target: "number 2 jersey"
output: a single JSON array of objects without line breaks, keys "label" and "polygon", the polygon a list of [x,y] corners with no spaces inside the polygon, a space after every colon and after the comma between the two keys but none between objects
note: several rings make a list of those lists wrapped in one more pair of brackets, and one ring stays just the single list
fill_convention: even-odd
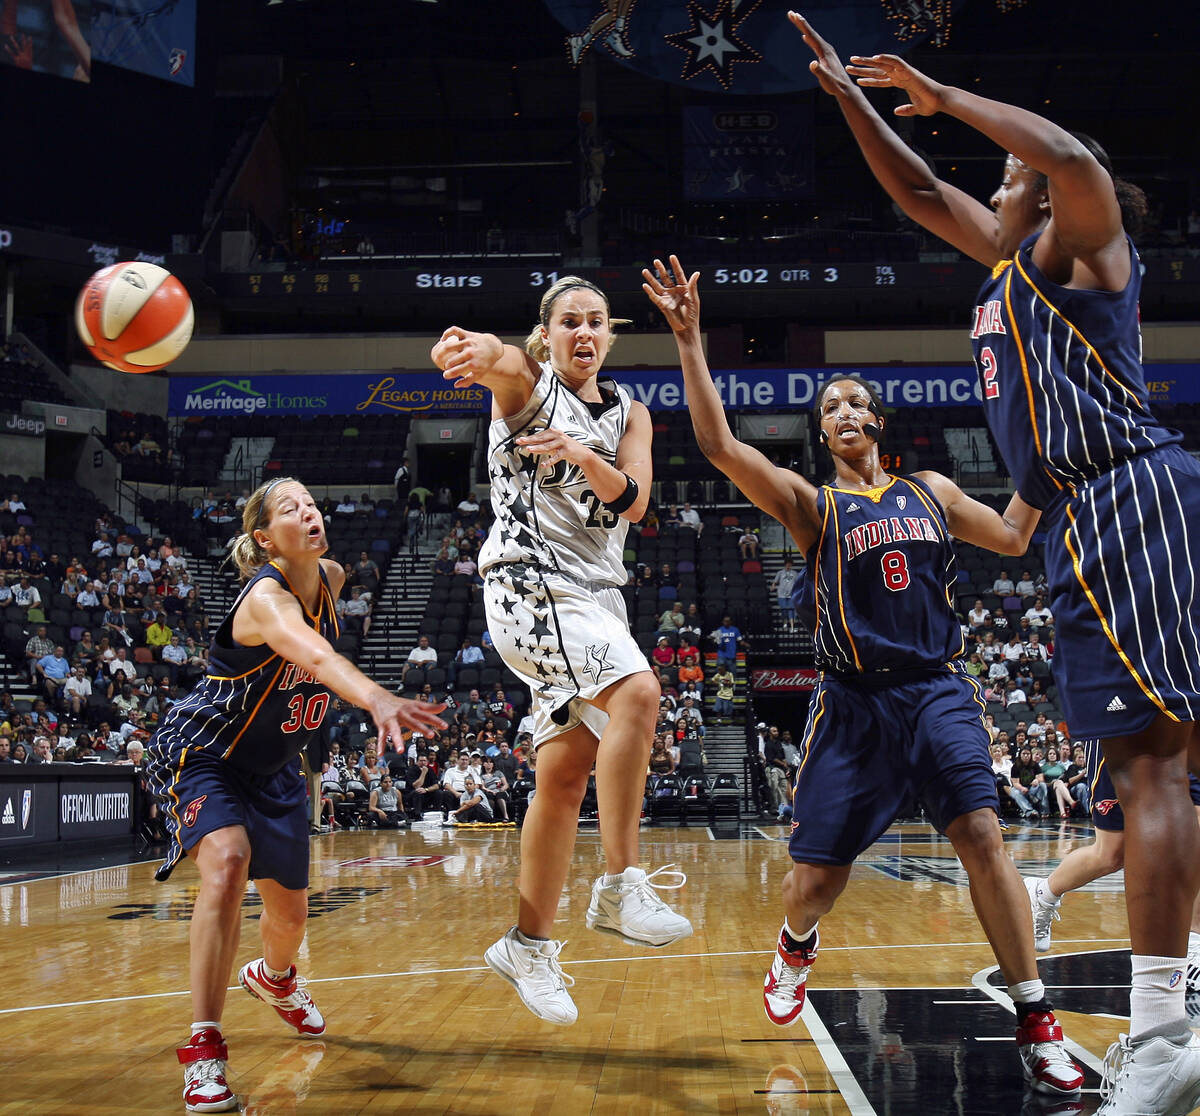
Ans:
[{"label": "number 2 jersey", "polygon": [[[233,620],[251,588],[262,580],[273,580],[293,592],[285,572],[268,562],[248,581],[214,636],[210,649],[208,673],[187,696],[170,708],[148,745],[149,767],[157,774],[182,769],[190,756],[199,752],[225,761],[242,772],[257,775],[272,775],[294,761],[320,729],[331,698],[330,691],[303,669],[281,657],[266,644],[249,648],[236,643],[232,634]],[[332,643],[341,631],[324,569],[315,616],[300,602],[307,624]],[[154,786],[157,793],[165,793],[167,787]]]},{"label": "number 2 jersey", "polygon": [[818,490],[817,511],[822,527],[819,538],[808,553],[802,616],[809,613],[815,596],[815,641],[817,666],[839,675],[927,669],[954,669],[964,650],[962,628],[951,603],[957,560],[940,504],[923,482],[909,476],[894,476],[882,487],[864,491],[852,491],[827,485]]},{"label": "number 2 jersey", "polygon": [[480,574],[502,563],[526,564],[567,575],[578,582],[608,586],[622,586],[629,578],[622,559],[629,522],[607,509],[591,489],[581,469],[567,460],[548,468],[538,456],[525,453],[516,440],[551,427],[573,438],[615,467],[619,443],[625,432],[631,402],[627,393],[609,378],[598,381],[605,402],[590,403],[578,398],[555,374],[546,361],[526,406],[518,414],[491,422],[489,430],[489,473],[494,522],[479,555]]}]

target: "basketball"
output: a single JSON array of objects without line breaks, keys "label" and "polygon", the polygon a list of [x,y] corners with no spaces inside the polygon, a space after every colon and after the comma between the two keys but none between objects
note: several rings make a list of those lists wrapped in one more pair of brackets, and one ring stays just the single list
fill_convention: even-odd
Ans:
[{"label": "basketball", "polygon": [[147,262],[122,262],[102,269],[94,274],[83,287],[76,301],[75,322],[80,337],[93,356],[108,367],[124,372],[143,373],[161,369],[179,356],[190,340],[194,321],[192,302],[182,283],[164,268]]}]

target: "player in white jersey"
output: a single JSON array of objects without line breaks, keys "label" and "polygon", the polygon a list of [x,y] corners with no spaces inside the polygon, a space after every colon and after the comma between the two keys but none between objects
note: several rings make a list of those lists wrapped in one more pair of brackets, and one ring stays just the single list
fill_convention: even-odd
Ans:
[{"label": "player in white jersey", "polygon": [[628,525],[643,518],[651,484],[651,420],[646,407],[599,373],[613,340],[608,300],[601,290],[582,278],[564,277],[547,290],[525,352],[494,337],[450,326],[431,352],[435,363],[456,386],[480,385],[492,391],[489,463],[494,524],[480,555],[488,629],[498,653],[532,689],[538,789],[522,826],[518,921],[484,956],[489,966],[513,985],[531,1012],[550,1023],[571,1024],[578,1016],[558,960],[561,942],[553,938],[554,923],[573,852],[580,806],[594,767],[606,871],[593,885],[587,927],[613,933],[634,945],[664,946],[692,933],[691,924],[656,896],[654,878],[638,866],[640,813],[660,689],[630,631],[620,587],[628,578],[621,559]]}]

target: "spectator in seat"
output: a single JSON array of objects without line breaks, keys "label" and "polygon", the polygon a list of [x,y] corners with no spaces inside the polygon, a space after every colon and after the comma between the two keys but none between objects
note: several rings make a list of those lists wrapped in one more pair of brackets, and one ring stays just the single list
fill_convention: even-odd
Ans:
[{"label": "spectator in seat", "polygon": [[27,573],[22,573],[17,585],[13,587],[13,603],[25,611],[27,619],[34,621],[46,619],[41,613],[42,602],[40,593],[37,587],[31,584],[30,579]]},{"label": "spectator in seat", "polygon": [[1015,595],[1015,586],[1009,575],[1007,570],[1002,569],[993,584],[993,594],[1002,598]]},{"label": "spectator in seat", "polygon": [[650,663],[661,685],[662,679],[661,670],[674,666],[676,659],[676,653],[670,644],[669,638],[665,635],[659,637],[655,647],[651,650]]},{"label": "spectator in seat", "polygon": [[702,533],[703,525],[698,511],[694,509],[690,502],[685,502],[679,513],[680,526],[688,527],[694,530],[698,536]]},{"label": "spectator in seat", "polygon": [[347,630],[361,632],[364,636],[369,631],[372,605],[370,593],[364,593],[362,586],[357,584],[351,587],[349,599],[338,599],[337,608],[344,619]]},{"label": "spectator in seat", "polygon": [[1036,627],[1053,624],[1053,617],[1050,611],[1045,605],[1042,596],[1035,596],[1034,604],[1024,613],[1024,617],[1029,620],[1030,624]]},{"label": "spectator in seat", "polygon": [[170,628],[167,624],[167,615],[163,610],[156,614],[153,622],[145,630],[145,643],[152,651],[156,659],[161,659],[162,649],[170,643],[172,633]]},{"label": "spectator in seat", "polygon": [[691,644],[696,644],[703,634],[702,617],[697,605],[693,602],[688,604],[684,614],[684,622],[679,631],[681,640]]},{"label": "spectator in seat", "polygon": [[65,681],[62,691],[63,702],[68,713],[73,717],[81,717],[86,709],[90,697],[93,691],[91,683],[84,667],[81,663],[73,667],[70,675]]},{"label": "spectator in seat", "polygon": [[64,653],[62,646],[55,646],[50,654],[42,657],[37,664],[37,672],[48,699],[53,702],[57,701],[59,694],[71,672],[71,666]]},{"label": "spectator in seat", "polygon": [[441,782],[442,790],[440,801],[441,808],[447,811],[448,816],[462,805],[462,796],[466,788],[464,783],[468,777],[473,777],[470,767],[470,756],[465,747],[458,754],[453,764],[444,771]]},{"label": "spectator in seat", "polygon": [[1023,817],[1030,818],[1048,814],[1048,792],[1039,765],[1034,761],[1032,749],[1027,745],[1018,749],[1018,759],[1014,762],[1010,775],[1009,797],[1016,803]]},{"label": "spectator in seat", "polygon": [[[416,686],[424,683],[426,669],[437,665],[437,653],[429,644],[428,636],[421,635],[418,640],[418,644],[412,649],[402,669],[402,684]],[[413,676],[413,680],[409,681],[410,672]]]},{"label": "spectator in seat", "polygon": [[37,628],[34,635],[28,640],[25,646],[25,654],[31,682],[37,683],[39,679],[37,668],[40,660],[54,651],[54,645],[47,637],[47,628],[43,625]]},{"label": "spectator in seat", "polygon": [[168,669],[168,678],[171,686],[176,686],[188,661],[188,653],[177,634],[172,633],[169,642],[161,651],[161,659]]},{"label": "spectator in seat", "polygon": [[677,634],[683,627],[685,619],[681,603],[677,600],[672,603],[671,607],[663,612],[659,619],[658,630],[669,635]]},{"label": "spectator in seat", "polygon": [[352,516],[356,510],[356,506],[354,501],[348,492],[335,507],[333,514],[339,515]]},{"label": "spectator in seat", "polygon": [[501,720],[511,722],[514,712],[513,706],[508,700],[503,690],[499,686],[487,697],[486,702],[488,709],[489,717],[497,722]]},{"label": "spectator in seat", "polygon": [[469,727],[477,729],[483,725],[489,715],[487,703],[482,700],[478,689],[472,688],[469,693],[468,699],[463,708],[465,721]]},{"label": "spectator in seat", "polygon": [[698,699],[703,697],[705,679],[704,672],[695,655],[687,655],[679,669],[678,676],[681,687],[685,687],[689,684],[693,684]]},{"label": "spectator in seat", "polygon": [[983,629],[986,622],[991,616],[990,611],[984,607],[983,602],[981,598],[977,598],[967,616],[968,624],[973,632],[978,632]]},{"label": "spectator in seat", "polygon": [[107,662],[107,672],[118,686],[126,681],[132,682],[137,676],[136,664],[127,658],[127,649],[122,646],[117,649],[114,657]]},{"label": "spectator in seat", "polygon": [[448,577],[454,575],[455,565],[454,559],[457,555],[457,548],[455,548],[455,554],[451,555],[449,547],[443,545],[435,558],[433,566],[433,572],[435,576],[444,576]]},{"label": "spectator in seat", "polygon": [[1031,571],[1023,569],[1020,580],[1015,584],[1015,595],[1023,598],[1029,596],[1035,595],[1036,589],[1032,576]]},{"label": "spectator in seat", "polygon": [[413,812],[414,817],[420,818],[425,812],[440,809],[442,790],[435,770],[431,766],[427,752],[420,751],[413,762],[409,766],[406,779],[409,798],[409,807]]},{"label": "spectator in seat", "polygon": [[753,531],[747,528],[740,536],[738,540],[739,555],[743,561],[752,560],[757,560],[759,548],[759,536]]},{"label": "spectator in seat", "polygon": [[507,740],[503,738],[498,745],[498,753],[495,758],[495,770],[503,775],[510,785],[515,781],[517,772],[518,762],[516,757]]},{"label": "spectator in seat", "polygon": [[782,627],[789,632],[795,632],[796,616],[792,594],[800,573],[795,569],[793,559],[788,556],[783,566],[772,578],[771,587],[776,596]]},{"label": "spectator in seat", "polygon": [[462,519],[465,522],[472,520],[479,514],[480,506],[472,493],[468,492],[456,507],[456,512]]},{"label": "spectator in seat", "polygon": [[405,812],[402,796],[395,786],[391,774],[384,774],[380,780],[378,786],[370,792],[368,811],[369,818],[379,828],[396,829],[409,826],[409,820]]},{"label": "spectator in seat", "polygon": [[679,510],[676,504],[670,504],[666,512],[662,518],[662,527],[665,529],[675,531],[683,525]]},{"label": "spectator in seat", "polygon": [[96,585],[94,581],[88,580],[75,598],[75,606],[81,609],[90,610],[100,607],[101,602],[96,590]]}]

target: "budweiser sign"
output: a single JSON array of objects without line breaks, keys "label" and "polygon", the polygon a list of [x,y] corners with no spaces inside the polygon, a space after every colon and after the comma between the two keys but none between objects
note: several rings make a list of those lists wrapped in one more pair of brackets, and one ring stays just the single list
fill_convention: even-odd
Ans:
[{"label": "budweiser sign", "polygon": [[785,668],[783,669],[756,669],[751,672],[752,688],[756,691],[811,691],[814,687],[819,673],[813,668]]}]

